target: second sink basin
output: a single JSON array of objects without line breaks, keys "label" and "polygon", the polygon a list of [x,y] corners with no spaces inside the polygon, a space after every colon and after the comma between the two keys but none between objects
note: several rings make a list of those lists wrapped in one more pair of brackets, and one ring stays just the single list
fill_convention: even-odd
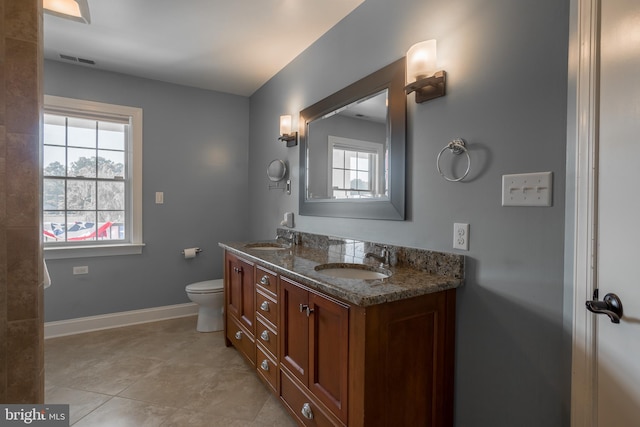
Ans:
[{"label": "second sink basin", "polygon": [[330,263],[326,264],[322,264],[315,267],[315,270],[322,274],[337,278],[358,279],[362,280],[381,279],[387,278],[391,276],[392,272],[386,269],[373,267],[368,265],[345,263]]}]

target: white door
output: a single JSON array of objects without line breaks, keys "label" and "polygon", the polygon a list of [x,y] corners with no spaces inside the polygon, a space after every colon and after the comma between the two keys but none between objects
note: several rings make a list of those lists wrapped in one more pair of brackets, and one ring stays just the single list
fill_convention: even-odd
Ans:
[{"label": "white door", "polygon": [[598,315],[596,327],[596,372],[597,427],[640,427],[640,0],[601,0],[600,61],[600,90],[598,167],[597,178],[597,266],[596,281],[601,301],[607,292],[616,294],[622,302],[623,316],[619,324],[612,323],[607,315]]}]

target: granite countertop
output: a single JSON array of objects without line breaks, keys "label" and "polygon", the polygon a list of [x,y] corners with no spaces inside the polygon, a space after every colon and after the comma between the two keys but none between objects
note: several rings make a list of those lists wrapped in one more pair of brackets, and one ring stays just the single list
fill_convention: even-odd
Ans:
[{"label": "granite countertop", "polygon": [[[383,266],[393,274],[389,278],[369,280],[338,278],[325,275],[314,269],[318,265],[328,263],[351,263],[364,264],[374,267],[380,267],[380,263],[371,258],[364,258],[364,252],[369,251],[380,253],[370,243],[350,240],[338,239],[323,245],[291,245],[288,249],[274,250],[253,249],[246,246],[257,242],[223,242],[218,245],[230,252],[252,261],[257,262],[274,271],[285,275],[313,289],[356,305],[364,307],[413,297],[459,287],[463,284],[464,256],[397,247],[388,247],[392,254],[391,266]],[[275,240],[262,243],[276,243]]]}]

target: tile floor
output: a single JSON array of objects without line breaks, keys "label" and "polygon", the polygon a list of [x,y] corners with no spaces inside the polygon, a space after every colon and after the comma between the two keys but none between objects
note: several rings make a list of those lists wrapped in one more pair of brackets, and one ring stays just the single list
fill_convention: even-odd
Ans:
[{"label": "tile floor", "polygon": [[45,340],[45,402],[70,404],[70,423],[75,427],[158,427],[264,427],[268,426],[291,427],[296,426],[276,397],[271,394],[234,348],[225,348],[223,332],[201,333],[195,332],[196,316],[163,321]]}]

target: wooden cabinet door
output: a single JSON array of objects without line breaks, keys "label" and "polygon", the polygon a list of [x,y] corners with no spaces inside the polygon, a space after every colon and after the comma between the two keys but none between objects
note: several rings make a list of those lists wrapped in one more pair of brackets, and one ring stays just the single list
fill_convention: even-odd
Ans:
[{"label": "wooden cabinet door", "polygon": [[235,317],[240,323],[248,329],[251,334],[254,334],[255,305],[254,282],[254,275],[253,264],[239,258],[231,254],[226,254],[226,277],[228,281],[227,286],[228,293],[227,298],[227,309],[228,313]]},{"label": "wooden cabinet door", "polygon": [[345,423],[347,419],[348,361],[348,306],[314,293],[290,280],[281,276],[280,297],[280,347],[281,365],[302,382],[322,403]]},{"label": "wooden cabinet door", "polygon": [[308,294],[307,290],[298,286],[286,278],[281,276],[280,289],[280,322],[279,326],[280,338],[280,363],[288,369],[291,374],[295,376],[304,384],[308,385],[309,341],[309,319],[305,311],[300,308],[308,305]]},{"label": "wooden cabinet door", "polygon": [[309,317],[309,378],[308,389],[346,424],[347,418],[348,360],[348,318],[348,306],[310,292],[309,297],[309,306],[311,311]]}]

